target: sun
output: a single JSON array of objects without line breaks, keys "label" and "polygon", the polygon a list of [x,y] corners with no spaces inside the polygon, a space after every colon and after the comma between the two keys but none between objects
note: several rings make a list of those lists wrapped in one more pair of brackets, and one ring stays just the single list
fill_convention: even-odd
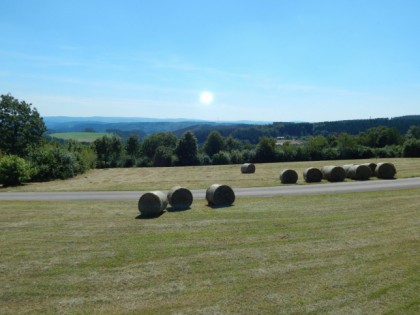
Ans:
[{"label": "sun", "polygon": [[211,104],[214,100],[214,96],[212,92],[208,91],[205,91],[201,92],[199,97],[200,103],[207,105]]}]

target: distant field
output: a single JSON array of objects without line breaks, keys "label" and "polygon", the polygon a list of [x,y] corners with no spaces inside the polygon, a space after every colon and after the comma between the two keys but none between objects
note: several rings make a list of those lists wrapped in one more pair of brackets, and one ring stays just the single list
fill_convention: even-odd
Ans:
[{"label": "distant field", "polygon": [[112,134],[110,133],[106,133],[86,132],[67,132],[63,133],[54,133],[49,135],[53,138],[65,140],[74,140],[80,142],[92,142],[95,140],[104,136],[112,136]]},{"label": "distant field", "polygon": [[177,185],[185,186],[191,189],[204,189],[215,183],[226,184],[235,187],[259,187],[280,185],[279,175],[282,170],[288,168],[294,169],[299,173],[298,185],[305,185],[302,174],[305,169],[312,166],[317,167],[328,165],[342,165],[352,163],[373,162],[377,163],[383,161],[391,162],[395,164],[397,171],[396,178],[420,177],[420,158],[394,158],[388,159],[354,160],[294,162],[256,164],[256,172],[252,174],[244,174],[240,172],[241,165],[204,166],[184,167],[129,168],[105,169],[95,169],[71,179],[39,183],[31,183],[23,186],[6,188],[10,191],[108,191],[113,190],[117,191],[132,190],[168,190]]}]

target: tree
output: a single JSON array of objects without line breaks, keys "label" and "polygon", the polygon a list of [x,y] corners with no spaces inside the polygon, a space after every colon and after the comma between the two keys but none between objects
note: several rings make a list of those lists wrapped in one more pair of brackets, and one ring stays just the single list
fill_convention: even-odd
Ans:
[{"label": "tree", "polygon": [[172,165],[172,151],[171,149],[164,146],[159,146],[158,148],[157,146],[153,159],[153,166],[158,167],[168,167]]},{"label": "tree", "polygon": [[141,146],[138,135],[136,134],[131,134],[127,140],[125,148],[126,152],[126,159],[124,163],[125,168],[126,167],[131,167],[136,165],[137,164],[137,160],[140,155]]},{"label": "tree", "polygon": [[43,133],[47,130],[42,118],[39,114],[36,108],[31,108],[32,104],[29,104],[24,101],[20,101],[9,95],[0,95],[0,149],[6,154],[10,154],[20,156],[25,156],[29,153],[31,149],[39,145],[43,140]]},{"label": "tree", "polygon": [[162,146],[167,148],[168,149],[173,151],[175,148],[177,144],[177,138],[174,134],[170,133],[163,132],[159,133],[153,134],[145,138],[142,144],[142,148],[141,150],[144,155],[151,160],[153,160],[155,154],[158,147]]},{"label": "tree", "polygon": [[262,163],[270,162],[274,162],[276,158],[276,140],[273,138],[271,138],[263,136],[262,138],[261,136],[259,143],[258,143],[255,155],[255,162]]},{"label": "tree", "polygon": [[411,125],[407,132],[407,138],[420,139],[420,126],[418,125],[413,125],[412,127]]},{"label": "tree", "polygon": [[217,131],[212,131],[208,136],[206,141],[204,144],[204,151],[208,156],[213,157],[213,155],[219,152],[224,149],[225,144],[225,140],[223,136]]},{"label": "tree", "polygon": [[403,156],[406,157],[420,157],[420,139],[411,138],[406,141],[403,146]]},{"label": "tree", "polygon": [[110,137],[108,136],[104,136],[97,139],[93,142],[93,148],[97,155],[97,167],[102,168],[117,167],[121,165],[123,153],[123,144],[120,138],[115,136]]},{"label": "tree", "polygon": [[383,126],[379,126],[377,127],[371,128],[364,132],[359,134],[359,143],[373,148],[382,148],[386,146],[393,145],[399,145],[403,142],[403,137],[397,129]]},{"label": "tree", "polygon": [[175,149],[175,153],[178,158],[178,165],[195,165],[199,164],[198,153],[198,149],[197,140],[195,136],[191,131],[186,131],[183,135],[178,141],[177,146]]}]

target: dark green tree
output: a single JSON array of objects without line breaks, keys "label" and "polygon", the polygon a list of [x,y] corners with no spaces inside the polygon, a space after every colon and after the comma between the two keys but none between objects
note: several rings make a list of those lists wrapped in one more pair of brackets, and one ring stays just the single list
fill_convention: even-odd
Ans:
[{"label": "dark green tree", "polygon": [[26,156],[31,150],[33,148],[39,145],[43,140],[43,135],[46,131],[46,127],[36,108],[31,108],[32,104],[29,104],[24,101],[20,101],[16,99],[9,94],[0,96],[0,150],[7,154],[11,154],[19,156]]},{"label": "dark green tree", "polygon": [[141,148],[141,146],[138,135],[134,134],[132,136],[131,134],[127,140],[125,148],[126,152],[126,159],[124,163],[125,168],[126,167],[131,167],[136,165],[137,164],[137,160],[140,156]]},{"label": "dark green tree", "polygon": [[403,156],[406,157],[420,157],[420,139],[411,138],[411,139],[406,140],[406,141],[403,146]]},{"label": "dark green tree", "polygon": [[274,162],[276,159],[276,140],[273,138],[262,136],[264,137],[261,137],[256,149],[255,158],[255,162],[259,163]]},{"label": "dark green tree", "polygon": [[186,131],[183,135],[178,141],[177,146],[175,149],[175,153],[178,159],[178,165],[195,165],[199,164],[197,140],[195,136],[191,131]]},{"label": "dark green tree", "polygon": [[124,145],[122,141],[119,137],[115,136],[110,137],[108,136],[104,136],[97,139],[93,142],[93,148],[97,155],[97,168],[104,168],[117,167],[122,165],[122,162]]},{"label": "dark green tree", "polygon": [[150,160],[153,160],[155,154],[158,147],[162,146],[168,149],[173,151],[177,144],[177,138],[174,134],[166,132],[159,133],[153,134],[144,139],[141,150],[143,154]]},{"label": "dark green tree", "polygon": [[407,132],[407,138],[409,138],[420,139],[420,125],[413,125],[412,127],[411,125]]},{"label": "dark green tree", "polygon": [[381,126],[371,128],[366,131],[359,134],[359,144],[367,146],[373,148],[382,148],[386,146],[393,145],[398,145],[402,144],[403,140],[403,136],[401,134],[397,129],[389,127]]},{"label": "dark green tree", "polygon": [[219,152],[224,149],[225,145],[225,140],[223,136],[217,131],[213,131],[208,135],[207,139],[204,144],[204,151],[208,156],[212,158],[214,154],[218,153]]},{"label": "dark green tree", "polygon": [[153,166],[158,167],[167,167],[172,166],[172,156],[173,150],[164,146],[159,146],[158,148],[157,146],[155,153],[153,157]]}]

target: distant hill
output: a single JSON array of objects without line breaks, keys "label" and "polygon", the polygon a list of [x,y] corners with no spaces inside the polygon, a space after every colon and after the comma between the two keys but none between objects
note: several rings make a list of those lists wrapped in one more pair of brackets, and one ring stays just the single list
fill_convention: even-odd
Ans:
[{"label": "distant hill", "polygon": [[[76,117],[54,116],[48,116],[43,118],[49,133],[58,132],[82,132],[86,130],[93,130],[97,132],[105,132],[118,130],[124,132],[136,131],[138,134],[147,135],[159,132],[174,132],[174,131],[187,129],[192,126],[206,125],[207,126],[222,126],[226,125],[237,124],[236,122],[215,122],[200,120],[193,120],[180,118],[178,119],[164,119],[133,117],[134,118],[120,117]],[[245,125],[254,124],[258,125],[266,124],[267,122],[248,121],[241,123]]]},{"label": "distant hill", "polygon": [[261,136],[277,137],[281,136],[298,137],[316,135],[320,135],[337,134],[341,132],[345,132],[354,135],[373,127],[382,126],[397,128],[402,133],[406,133],[410,126],[415,125],[420,125],[420,115],[411,115],[392,118],[382,118],[351,120],[316,122],[317,123],[299,122],[275,122],[271,123],[263,122],[242,121],[232,122],[215,122],[199,120],[177,119],[167,119],[111,117],[44,117],[44,121],[48,129],[48,133],[59,132],[82,132],[86,130],[100,132],[113,132],[125,138],[131,134],[135,133],[142,137],[159,132],[172,132],[179,137],[187,130],[193,131],[197,138],[199,143],[203,143],[211,131],[216,130],[226,137],[231,136],[252,143],[257,143]]}]

